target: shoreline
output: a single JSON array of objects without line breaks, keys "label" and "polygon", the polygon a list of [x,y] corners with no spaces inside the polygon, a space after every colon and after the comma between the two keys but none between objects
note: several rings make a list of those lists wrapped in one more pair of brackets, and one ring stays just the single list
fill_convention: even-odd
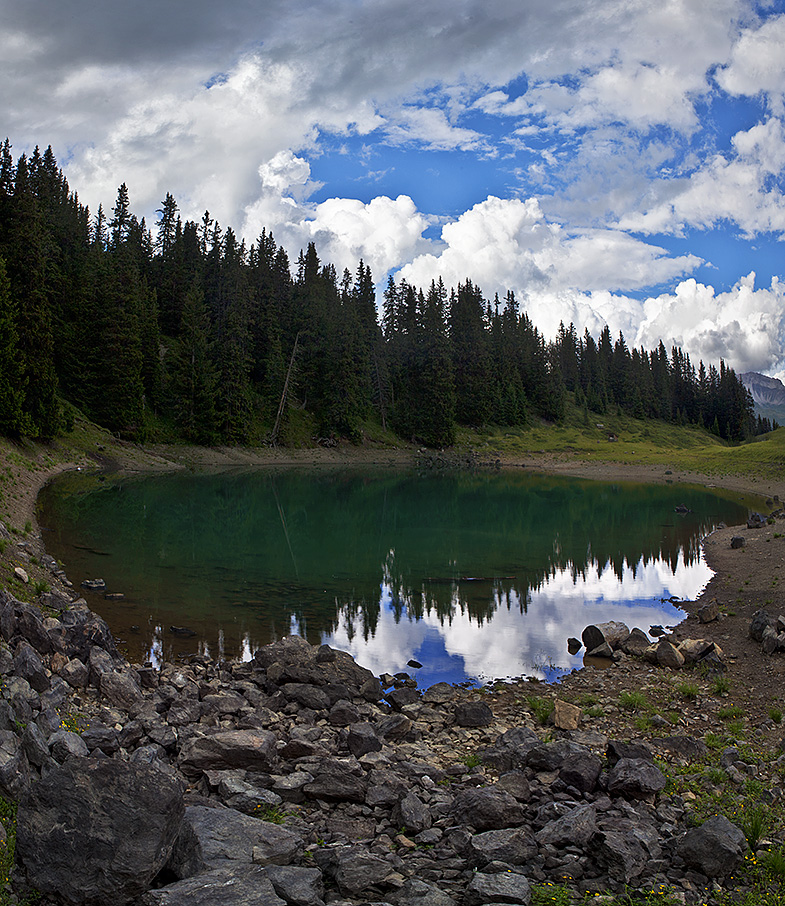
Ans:
[{"label": "shoreline", "polygon": [[[694,601],[680,602],[686,616],[673,632],[677,639],[713,634],[729,659],[729,672],[749,690],[745,697],[745,709],[757,720],[785,690],[785,660],[781,674],[771,662],[762,670],[759,645],[746,638],[750,616],[768,600],[775,619],[785,607],[778,589],[763,598],[782,563],[785,568],[785,542],[771,546],[776,526],[749,532],[746,528],[732,527],[715,531],[702,542],[703,553],[714,575],[700,596]],[[397,467],[414,464],[417,450],[352,448],[348,451],[319,448],[306,450],[169,447],[157,446],[145,449],[129,444],[113,444],[111,449],[98,449],[94,455],[70,458],[68,462],[46,462],[40,453],[36,469],[17,482],[13,508],[18,527],[30,521],[33,530],[24,537],[20,563],[30,574],[31,580],[54,581],[50,572],[29,561],[30,554],[35,561],[46,553],[36,517],[36,504],[41,488],[68,469],[109,469],[135,473],[188,469],[265,466],[339,466],[370,465]],[[499,467],[593,480],[696,485],[766,498],[785,500],[785,481],[733,475],[722,477],[655,466],[581,460],[569,455],[500,457]],[[703,602],[718,600],[722,611],[720,623],[702,628],[696,614]],[[740,533],[749,535],[751,543],[740,551],[730,549],[730,537]],[[557,685],[561,688],[571,685],[574,676],[588,672],[585,667],[562,678]],[[757,695],[760,699],[757,708],[753,703]]]}]

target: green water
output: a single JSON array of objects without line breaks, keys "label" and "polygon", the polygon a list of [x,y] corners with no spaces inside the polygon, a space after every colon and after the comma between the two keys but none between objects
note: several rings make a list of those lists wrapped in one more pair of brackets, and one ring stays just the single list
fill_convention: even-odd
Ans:
[{"label": "green water", "polygon": [[[749,512],[741,500],[696,487],[610,484],[535,475],[525,472],[427,474],[373,469],[287,468],[102,480],[72,473],[49,486],[40,497],[39,515],[48,551],[63,561],[76,587],[83,579],[104,578],[108,592],[123,592],[125,599],[116,602],[86,591],[89,604],[106,618],[133,660],[154,661],[196,651],[227,657],[247,656],[260,645],[293,631],[347,649],[374,672],[403,670],[411,657],[424,664],[416,673],[421,684],[525,674],[551,679],[581,663],[566,653],[566,639],[591,622],[616,618],[641,627],[679,622],[681,612],[661,599],[695,597],[711,576],[700,555],[700,539],[719,522],[739,523]],[[195,635],[185,638],[171,632],[171,626],[189,628]],[[674,511],[680,504],[692,510],[684,516]]]}]

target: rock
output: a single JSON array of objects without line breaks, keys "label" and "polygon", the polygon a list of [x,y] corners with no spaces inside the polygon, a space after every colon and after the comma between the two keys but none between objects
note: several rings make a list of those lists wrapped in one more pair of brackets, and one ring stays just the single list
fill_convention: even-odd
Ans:
[{"label": "rock", "polygon": [[287,903],[276,894],[275,889],[264,868],[256,866],[242,866],[216,869],[149,892],[141,899],[140,906],[282,906]]},{"label": "rock", "polygon": [[585,656],[585,658],[599,658],[612,659],[614,655],[614,650],[608,642],[604,641],[599,645],[592,649],[587,649]]},{"label": "rock", "polygon": [[754,512],[749,515],[746,524],[748,529],[758,529],[766,526],[767,522],[767,518],[760,513]]},{"label": "rock", "polygon": [[395,906],[457,906],[455,900],[445,892],[436,887],[421,880],[411,878],[406,881],[401,889],[391,899]]},{"label": "rock", "polygon": [[371,752],[376,752],[382,750],[382,743],[376,734],[373,725],[369,723],[356,723],[349,727],[347,739],[347,745],[351,753],[357,758],[361,758],[362,756]]},{"label": "rock", "polygon": [[485,874],[478,872],[473,875],[472,879],[466,889],[465,902],[468,906],[478,906],[495,903],[516,904],[527,906],[531,903],[531,890],[528,881],[525,876],[509,872],[490,874]]},{"label": "rock", "polygon": [[206,770],[240,768],[251,770],[270,771],[276,756],[276,737],[272,732],[261,730],[230,730],[191,739],[182,748],[179,761],[181,770],[187,775],[194,775]]},{"label": "rock", "polygon": [[444,704],[454,699],[456,695],[456,691],[454,687],[449,684],[444,682],[440,682],[428,688],[423,694],[423,702],[427,704]]},{"label": "rock", "polygon": [[644,742],[629,742],[609,741],[606,751],[606,756],[611,768],[621,759],[642,759],[648,761],[653,762],[653,755],[649,747]]},{"label": "rock", "polygon": [[397,827],[406,827],[406,832],[416,834],[431,827],[432,819],[430,812],[420,799],[412,792],[408,792],[397,804],[392,813],[391,820]]},{"label": "rock", "polygon": [[628,655],[637,657],[641,657],[651,643],[646,633],[638,627],[632,629],[627,639],[622,643],[620,647],[623,652]]},{"label": "rock", "polygon": [[616,882],[627,884],[640,876],[651,861],[660,858],[662,854],[656,828],[652,823],[641,819],[635,820],[616,817],[605,821],[605,826],[592,837],[588,847],[588,854],[594,865]]},{"label": "rock", "polygon": [[480,755],[483,762],[501,773],[526,766],[529,754],[534,748],[540,745],[540,739],[534,731],[525,727],[514,727],[498,737],[493,746],[481,750]]},{"label": "rock", "polygon": [[662,773],[651,761],[634,758],[622,758],[614,766],[608,774],[608,791],[611,796],[619,795],[628,799],[644,799],[664,789],[666,782],[666,778]]},{"label": "rock", "polygon": [[29,576],[27,572],[20,566],[16,566],[14,569],[14,575],[17,579],[25,584],[29,584]]},{"label": "rock", "polygon": [[339,700],[331,707],[328,717],[329,722],[335,726],[346,727],[359,722],[360,718],[359,710],[350,702],[346,700]]},{"label": "rock", "polygon": [[752,618],[749,629],[749,635],[751,639],[758,642],[762,642],[765,629],[772,625],[772,619],[766,610],[760,610],[755,612]]},{"label": "rock", "polygon": [[118,672],[112,671],[101,675],[99,688],[102,695],[113,705],[126,711],[130,711],[139,703],[142,698],[141,688],[138,680],[132,672]]},{"label": "rock", "polygon": [[63,764],[71,758],[85,758],[90,754],[87,746],[79,734],[63,729],[53,733],[48,742],[52,756],[58,763]]},{"label": "rock", "polygon": [[717,600],[715,598],[698,609],[697,613],[700,623],[704,624],[715,621],[719,618],[719,606]]},{"label": "rock", "polygon": [[563,816],[550,821],[535,834],[535,838],[540,845],[546,844],[558,847],[570,846],[585,847],[596,831],[596,811],[593,805],[582,805],[572,809]]},{"label": "rock", "polygon": [[28,787],[30,780],[30,771],[28,761],[19,738],[12,730],[0,730],[0,795],[12,801],[18,801]]},{"label": "rock", "polygon": [[106,583],[101,577],[96,579],[86,579],[81,582],[81,586],[87,589],[97,591],[106,589]]},{"label": "rock", "polygon": [[366,783],[364,779],[362,770],[354,759],[340,759],[329,758],[321,760],[314,773],[314,780],[303,787],[303,791],[310,797],[331,800],[335,799],[356,802],[364,802],[366,794]]},{"label": "rock", "polygon": [[87,687],[89,675],[88,669],[82,661],[77,658],[72,658],[60,669],[59,674],[69,685],[76,689],[83,689]]},{"label": "rock", "polygon": [[304,847],[303,840],[299,835],[283,827],[250,817],[230,808],[211,808],[204,806],[187,806],[178,838],[168,866],[177,878],[181,879],[219,868],[243,865],[290,864],[301,857]]},{"label": "rock", "polygon": [[569,655],[574,655],[578,653],[582,647],[582,642],[578,639],[574,637],[567,638],[567,647]]},{"label": "rock", "polygon": [[44,893],[56,894],[68,903],[89,906],[110,903],[120,906],[135,905],[170,857],[183,815],[183,787],[179,782],[155,769],[108,759],[78,759],[53,769],[27,792],[19,806],[17,821],[17,858],[31,885]]},{"label": "rock", "polygon": [[14,654],[14,670],[17,676],[24,678],[30,684],[31,688],[40,693],[44,691],[50,687],[49,675],[35,649],[27,641],[21,641],[18,645]]},{"label": "rock", "polygon": [[461,727],[482,727],[489,726],[493,721],[493,712],[486,702],[466,702],[456,705],[454,712],[454,719],[456,724]]},{"label": "rock", "polygon": [[505,790],[497,786],[490,786],[482,788],[466,790],[457,795],[450,810],[450,816],[454,823],[470,825],[480,831],[515,827],[524,823],[525,813],[518,801]]},{"label": "rock", "polygon": [[334,880],[342,894],[349,897],[361,895],[370,888],[383,886],[394,870],[390,863],[360,846],[342,846],[329,849],[317,850],[314,854],[314,859],[323,872]]},{"label": "rock", "polygon": [[746,543],[746,539],[742,536],[734,536],[731,538],[730,545],[731,549],[740,549],[744,547]]},{"label": "rock", "polygon": [[324,892],[321,871],[315,867],[268,865],[265,871],[277,894],[290,906],[324,906],[323,896]]},{"label": "rock", "polygon": [[687,831],[677,845],[676,851],[688,866],[711,878],[724,877],[733,872],[742,859],[747,848],[745,834],[724,816],[714,816],[700,826]]},{"label": "rock", "polygon": [[619,647],[629,637],[630,631],[626,624],[618,621],[610,621],[605,623],[589,625],[582,632],[582,641],[588,653],[607,643],[612,651]]},{"label": "rock", "polygon": [[499,829],[473,835],[469,843],[469,847],[474,863],[480,866],[496,861],[512,865],[522,865],[535,857],[538,851],[537,841],[526,831],[519,829]]},{"label": "rock", "polygon": [[665,667],[679,669],[684,665],[685,660],[684,656],[671,642],[666,639],[660,639],[656,647],[656,660],[660,667]]},{"label": "rock", "polygon": [[704,639],[686,639],[679,643],[678,650],[684,657],[686,663],[691,664],[696,663],[716,648],[712,640]]},{"label": "rock", "polygon": [[570,755],[563,761],[559,771],[559,778],[565,783],[583,793],[591,793],[595,788],[602,769],[602,759],[592,753],[588,752]]},{"label": "rock", "polygon": [[582,717],[582,712],[581,708],[557,698],[555,702],[555,707],[553,717],[553,723],[559,729],[571,731],[579,729]]}]

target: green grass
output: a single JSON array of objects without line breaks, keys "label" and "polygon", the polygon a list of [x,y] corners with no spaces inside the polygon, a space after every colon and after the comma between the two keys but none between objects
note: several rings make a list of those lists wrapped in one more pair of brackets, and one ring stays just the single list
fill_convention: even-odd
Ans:
[{"label": "green grass", "polygon": [[634,713],[646,711],[650,708],[650,704],[645,694],[639,691],[625,692],[619,694],[619,705],[621,709]]},{"label": "green grass", "polygon": [[32,893],[20,898],[10,893],[9,882],[15,862],[16,830],[16,819],[17,805],[0,797],[0,821],[6,834],[6,841],[5,845],[0,844],[0,906],[30,906],[40,900],[40,894]]},{"label": "green grass", "polygon": [[283,824],[286,818],[286,813],[278,806],[259,804],[254,809],[253,816],[263,821],[280,825]]},{"label": "green grass", "polygon": [[555,708],[555,703],[549,699],[544,698],[537,696],[528,696],[527,701],[529,707],[533,713],[536,720],[540,725],[545,726],[548,722]]},{"label": "green grass", "polygon": [[682,697],[689,701],[694,701],[698,698],[699,690],[697,684],[689,682],[684,682],[679,685],[677,690]]}]

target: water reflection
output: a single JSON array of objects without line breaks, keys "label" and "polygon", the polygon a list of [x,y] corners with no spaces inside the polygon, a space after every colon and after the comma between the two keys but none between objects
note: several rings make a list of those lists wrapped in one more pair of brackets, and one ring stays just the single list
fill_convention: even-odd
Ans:
[{"label": "water reflection", "polygon": [[[132,659],[157,662],[197,651],[215,657],[249,657],[257,647],[291,632],[347,649],[374,672],[403,670],[412,657],[425,665],[417,673],[420,684],[525,674],[551,679],[581,663],[566,653],[566,637],[580,634],[585,624],[615,618],[640,627],[678,622],[681,613],[661,598],[694,598],[710,577],[700,554],[700,538],[720,521],[739,523],[748,511],[739,500],[697,488],[607,484],[517,473],[427,476],[379,470],[299,470],[291,469],[107,480],[73,475],[46,490],[39,515],[49,552],[63,561],[73,581],[103,576],[109,590],[126,594],[120,603],[87,594],[90,605],[105,617]],[[174,634],[171,627],[188,627],[193,636]],[[685,505],[689,513],[676,515],[674,507]]]}]

